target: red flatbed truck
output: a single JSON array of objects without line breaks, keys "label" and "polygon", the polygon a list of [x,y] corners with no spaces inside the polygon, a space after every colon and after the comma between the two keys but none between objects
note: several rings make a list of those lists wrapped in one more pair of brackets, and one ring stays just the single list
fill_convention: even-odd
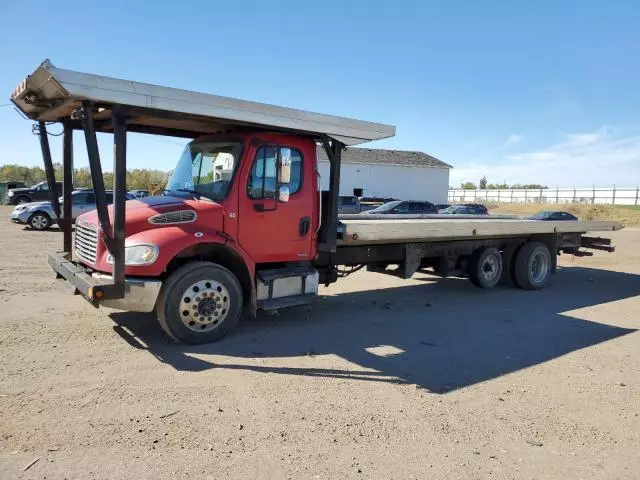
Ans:
[{"label": "red flatbed truck", "polygon": [[[92,304],[133,311],[155,312],[163,329],[177,341],[202,344],[220,339],[236,325],[243,311],[278,308],[310,302],[317,294],[319,284],[329,284],[361,267],[409,279],[418,269],[427,268],[440,275],[467,275],[476,286],[492,289],[500,280],[524,289],[541,289],[555,270],[557,254],[589,255],[585,248],[614,251],[608,239],[583,235],[590,231],[610,231],[623,227],[615,222],[542,222],[494,217],[452,218],[436,215],[408,217],[365,215],[337,216],[341,154],[344,147],[393,136],[396,127],[59,69],[46,60],[16,88],[10,99],[25,116],[36,121],[49,185],[56,183],[46,126],[55,121],[63,125],[63,209],[56,198],[50,199],[63,231],[63,249],[48,256],[54,271]],[[126,145],[127,131],[191,138],[169,178],[165,195],[126,201]],[[84,133],[98,209],[78,217],[73,239],[70,216],[73,161],[72,146],[74,129]],[[96,132],[114,133],[114,204],[107,208]],[[323,147],[330,161],[330,173],[325,193],[317,168],[316,145]]]}]

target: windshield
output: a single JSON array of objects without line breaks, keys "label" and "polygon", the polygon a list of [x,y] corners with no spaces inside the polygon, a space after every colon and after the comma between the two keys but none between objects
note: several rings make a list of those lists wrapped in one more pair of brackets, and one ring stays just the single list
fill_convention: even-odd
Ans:
[{"label": "windshield", "polygon": [[393,201],[387,203],[372,210],[370,211],[373,212],[386,212],[391,210],[395,207],[401,203],[401,201]]},{"label": "windshield", "polygon": [[195,141],[187,144],[175,168],[168,181],[166,190],[170,192],[187,192],[196,193],[215,201],[223,200],[226,196],[234,173],[239,161],[242,144],[237,142],[200,142]]},{"label": "windshield", "polygon": [[443,209],[438,212],[440,213],[453,213],[455,212],[457,207],[453,206],[449,206],[449,207]]}]

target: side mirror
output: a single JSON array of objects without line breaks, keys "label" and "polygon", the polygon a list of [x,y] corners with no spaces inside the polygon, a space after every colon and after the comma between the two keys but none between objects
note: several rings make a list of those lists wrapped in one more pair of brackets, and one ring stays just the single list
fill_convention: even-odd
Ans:
[{"label": "side mirror", "polygon": [[289,200],[290,192],[288,187],[286,186],[280,186],[278,189],[277,198],[279,202],[284,203],[288,202]]},{"label": "side mirror", "polygon": [[[291,148],[280,148],[278,155],[278,171],[277,180],[279,184],[286,184],[290,183],[291,173]],[[288,188],[287,190],[287,201],[288,199]]]}]

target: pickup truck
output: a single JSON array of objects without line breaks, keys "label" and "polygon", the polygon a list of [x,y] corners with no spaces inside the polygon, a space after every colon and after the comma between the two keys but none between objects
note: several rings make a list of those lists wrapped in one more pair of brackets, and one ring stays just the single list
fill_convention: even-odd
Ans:
[{"label": "pickup truck", "polygon": [[[34,202],[37,201],[45,201],[49,199],[50,195],[50,187],[47,181],[43,181],[34,185],[31,187],[15,188],[8,191],[7,198],[8,203],[12,205],[16,205]],[[55,182],[55,191],[57,196],[61,195],[63,187],[62,182]]]},{"label": "pickup truck", "polygon": [[[421,268],[442,276],[465,275],[479,288],[493,289],[500,281],[527,290],[541,289],[555,271],[557,254],[589,255],[583,248],[614,251],[608,239],[585,236],[585,232],[617,230],[621,224],[605,221],[538,221],[504,218],[433,215],[358,214],[338,216],[341,153],[345,147],[394,136],[394,126],[315,113],[60,69],[46,61],[17,86],[10,99],[26,117],[35,120],[49,186],[56,182],[46,130],[51,121],[63,124],[63,184],[70,186],[74,129],[83,131],[98,208],[77,218],[74,242],[70,222],[62,222],[64,234],[61,251],[50,254],[49,263],[58,276],[93,305],[155,313],[162,328],[170,336],[187,344],[218,341],[233,329],[244,311],[253,316],[257,309],[275,309],[314,301],[320,284],[328,285],[364,267],[371,271],[408,279]],[[126,201],[126,140],[128,131],[191,138],[177,160],[164,195]],[[96,132],[114,133],[114,204],[107,208]],[[323,146],[331,165],[328,179],[319,180],[315,145]],[[70,218],[71,188],[64,189],[63,213],[56,196],[51,197],[56,217]]]}]

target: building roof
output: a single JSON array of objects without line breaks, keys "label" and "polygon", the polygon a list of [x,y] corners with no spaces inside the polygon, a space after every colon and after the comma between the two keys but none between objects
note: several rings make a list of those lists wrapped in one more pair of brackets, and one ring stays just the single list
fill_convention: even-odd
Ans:
[{"label": "building roof", "polygon": [[[381,149],[360,148],[348,147],[342,154],[342,163],[349,164],[397,165],[404,166],[447,168],[452,168],[452,166],[432,156],[422,152],[414,151],[391,150]],[[317,147],[318,160],[322,162],[329,162],[323,147]]]}]

